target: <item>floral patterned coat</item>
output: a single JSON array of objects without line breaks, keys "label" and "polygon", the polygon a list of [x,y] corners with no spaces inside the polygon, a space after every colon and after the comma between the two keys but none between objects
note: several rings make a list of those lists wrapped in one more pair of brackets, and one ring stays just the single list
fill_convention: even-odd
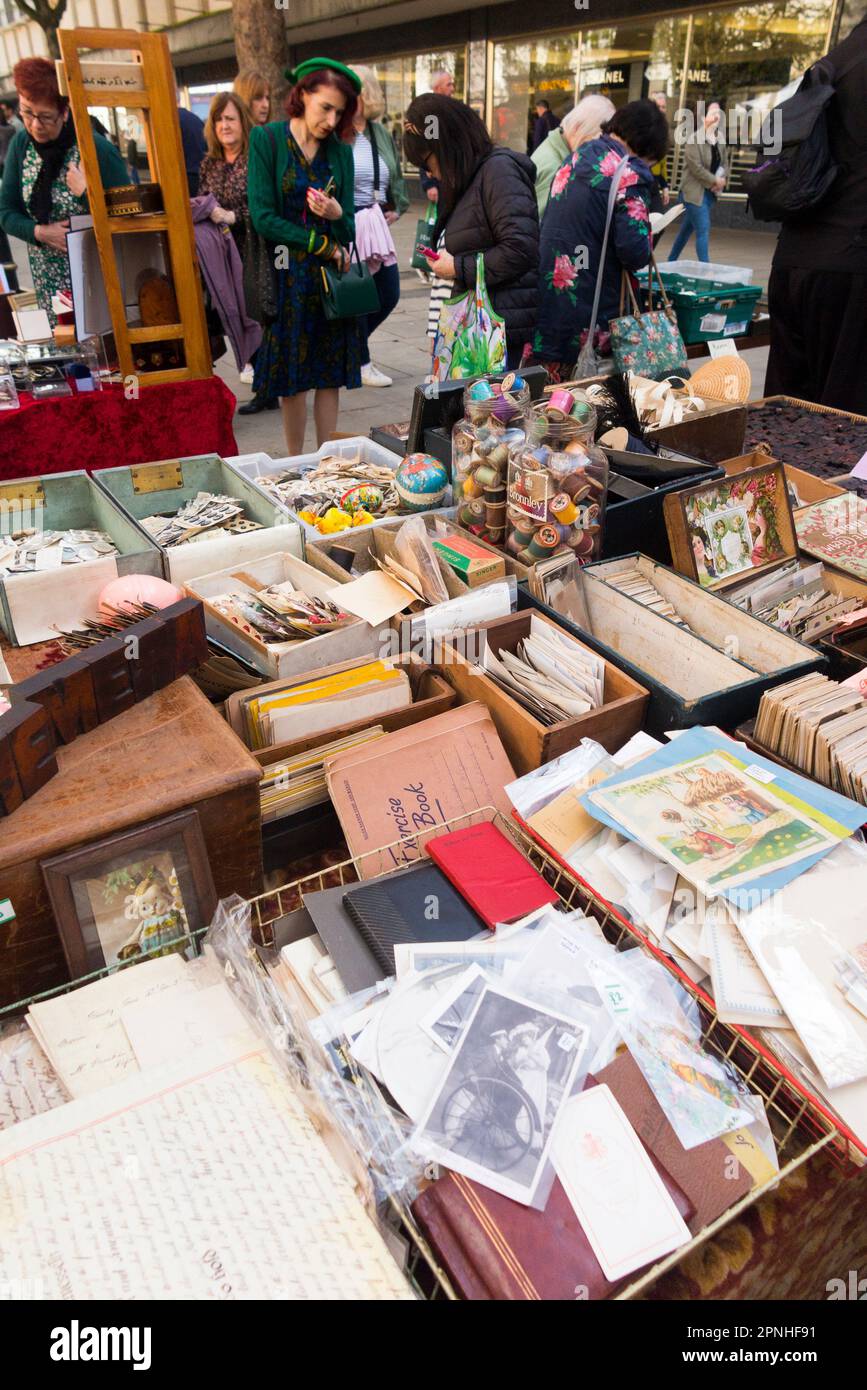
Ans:
[{"label": "floral patterned coat", "polygon": [[[554,177],[541,229],[539,306],[537,330],[533,344],[534,355],[546,362],[574,362],[580,352],[582,332],[589,327],[612,177],[625,151],[618,141],[605,135],[584,144],[562,164]],[[649,207],[656,186],[649,167],[637,157],[632,155],[620,182],[606,253],[597,326],[606,331],[610,319],[618,316],[622,268],[636,272],[648,263],[651,247]]]}]

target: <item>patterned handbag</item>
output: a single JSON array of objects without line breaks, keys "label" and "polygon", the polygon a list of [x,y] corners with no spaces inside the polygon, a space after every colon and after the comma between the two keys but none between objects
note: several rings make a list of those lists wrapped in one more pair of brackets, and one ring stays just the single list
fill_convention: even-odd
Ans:
[{"label": "patterned handbag", "polygon": [[[656,274],[664,308],[660,310],[653,309],[652,275],[648,275],[648,311],[642,313],[635,296],[630,275],[624,270],[622,274],[619,317],[611,320],[609,325],[613,358],[618,372],[632,372],[658,381],[673,374],[683,377],[689,375],[687,352],[677,325],[675,314],[667,295],[653,255],[649,265]],[[633,314],[623,315],[627,293],[633,309]]]}]

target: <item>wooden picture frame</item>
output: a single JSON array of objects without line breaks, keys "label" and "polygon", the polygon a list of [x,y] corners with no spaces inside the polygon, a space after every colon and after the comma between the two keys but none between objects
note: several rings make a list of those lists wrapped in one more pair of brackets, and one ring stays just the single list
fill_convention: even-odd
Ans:
[{"label": "wooden picture frame", "polygon": [[797,555],[797,540],[784,466],[775,461],[715,481],[672,493],[664,498],[663,511],[675,570],[713,592],[729,590],[761,574],[771,572]]},{"label": "wooden picture frame", "polygon": [[194,810],[176,813],[45,860],[41,868],[72,979],[179,947],[186,958],[199,952],[194,933],[209,924],[217,907],[217,898],[198,813]]}]

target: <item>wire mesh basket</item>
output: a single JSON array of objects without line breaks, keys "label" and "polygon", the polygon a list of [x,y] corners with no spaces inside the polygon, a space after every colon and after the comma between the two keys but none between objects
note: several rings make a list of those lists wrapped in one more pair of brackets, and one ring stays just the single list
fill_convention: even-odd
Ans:
[{"label": "wire mesh basket", "polygon": [[[658,1263],[616,1296],[628,1300],[647,1290],[659,1278],[811,1158],[824,1150],[852,1175],[867,1157],[864,1147],[811,1095],[768,1049],[743,1028],[720,1021],[712,998],[540,841],[517,819],[510,820],[491,806],[424,832],[415,843],[420,860],[427,839],[485,819],[492,820],[545,878],[567,910],[579,908],[597,920],[607,940],[618,950],[644,949],[669,970],[698,1003],[701,1016],[703,1046],[718,1059],[724,1059],[753,1092],[763,1100],[777,1148],[780,1170],[769,1182],[755,1188],[689,1242]],[[305,895],[326,888],[381,876],[394,870],[393,854],[401,848],[400,842],[321,869],[250,901],[254,939],[261,950],[275,947],[274,927],[278,920],[301,907]],[[408,1247],[406,1270],[418,1294],[426,1299],[457,1297],[445,1271],[440,1267],[406,1206],[392,1197],[390,1220]]]}]

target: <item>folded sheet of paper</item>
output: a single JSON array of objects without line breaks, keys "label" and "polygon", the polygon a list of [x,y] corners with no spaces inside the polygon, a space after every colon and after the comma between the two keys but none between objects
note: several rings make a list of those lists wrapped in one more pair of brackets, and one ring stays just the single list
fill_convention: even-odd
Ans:
[{"label": "folded sheet of paper", "polygon": [[216,965],[204,960],[187,965],[177,953],[149,961],[144,961],[61,996],[32,1005],[27,1016],[27,1021],[72,1098],[81,1097],[124,1078],[139,1069],[139,1063],[121,1020],[122,1011],[138,1002],[164,997],[169,993],[185,993],[220,980]]},{"label": "folded sheet of paper", "polygon": [[256,1046],[259,1039],[225,984],[219,982],[200,991],[176,990],[122,1007],[119,1017],[141,1069],[176,1061],[198,1047],[223,1041],[248,1049]]},{"label": "folded sheet of paper", "polygon": [[[153,1069],[0,1133],[0,1284],[24,1284],[37,1299],[208,1300],[399,1300],[414,1296],[351,1185],[282,1076],[264,1051],[227,1059],[225,1052],[200,1049],[175,1066]],[[263,1190],[263,1171],[280,1176]]]}]

